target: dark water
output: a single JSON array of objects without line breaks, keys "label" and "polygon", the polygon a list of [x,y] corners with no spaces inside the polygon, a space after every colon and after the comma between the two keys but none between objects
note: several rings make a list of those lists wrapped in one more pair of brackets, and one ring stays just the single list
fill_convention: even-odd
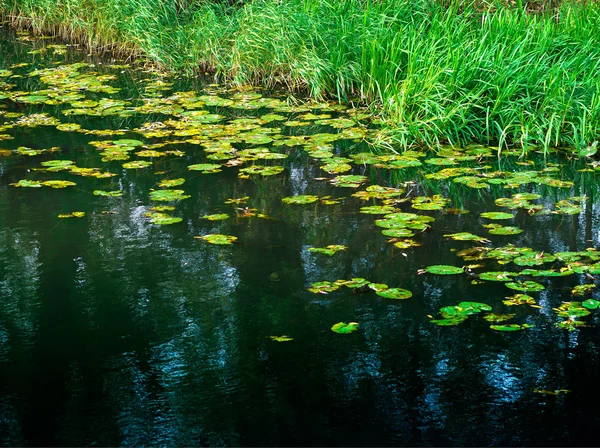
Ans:
[{"label": "dark water", "polygon": [[[512,292],[499,282],[472,285],[466,276],[417,275],[417,270],[433,264],[465,265],[455,253],[476,243],[447,241],[443,234],[466,231],[489,237],[494,247],[510,243],[552,253],[598,246],[598,196],[594,173],[579,173],[577,162],[562,160],[561,177],[575,182],[573,188],[559,189],[533,184],[509,191],[497,186],[475,191],[446,181],[423,181],[422,173],[435,172],[438,166],[397,172],[356,165],[353,173],[367,175],[373,183],[394,187],[410,179],[419,195],[441,194],[452,199],[451,206],[470,209],[470,215],[454,215],[438,211],[420,212],[437,218],[431,229],[415,237],[423,246],[402,250],[394,247],[373,223],[378,216],[357,213],[366,203],[350,196],[355,190],[335,187],[313,178],[330,177],[299,148],[288,148],[283,175],[240,180],[237,167],[207,176],[186,170],[188,165],[206,162],[206,155],[198,145],[179,144],[186,156],[155,159],[151,168],[125,171],[119,161],[103,162],[90,141],[132,137],[157,142],[132,133],[117,137],[100,137],[42,127],[17,127],[4,131],[15,139],[0,141],[0,149],[61,147],[61,152],[29,157],[13,154],[0,159],[0,442],[4,445],[332,445],[336,446],[433,445],[598,445],[599,338],[596,313],[582,318],[588,325],[572,331],[557,328],[553,308],[572,298],[570,288],[584,281],[579,275],[539,280],[547,289],[531,294],[542,308],[505,307],[501,301]],[[531,216],[521,210],[512,223],[526,230],[518,236],[489,236],[478,213],[498,209],[493,199],[524,191],[540,192],[543,204],[585,193],[588,197],[580,214]],[[438,308],[467,300],[489,303],[496,312],[512,312],[533,328],[509,333],[490,330],[488,322],[474,315],[459,326],[437,327],[427,315],[438,316]],[[43,113],[92,129],[130,129],[169,117],[65,117],[59,112],[66,106],[25,105],[0,99],[0,112]],[[184,221],[170,226],[152,225],[144,214],[154,205],[147,194],[165,175],[187,178],[182,187],[191,198],[177,203],[176,215]],[[27,54],[44,43],[15,41],[14,36],[0,41],[0,69],[22,62],[34,64],[14,73],[85,59],[76,50],[60,56]],[[306,291],[313,282],[360,277],[413,291],[409,300],[389,300],[370,293],[355,295],[345,288],[324,296]],[[35,172],[41,162],[57,158],[75,160],[78,166],[99,167],[119,175],[105,180]],[[250,196],[247,205],[276,219],[240,218],[211,222],[200,218],[208,213],[236,213],[226,198]],[[154,75],[124,69],[112,84],[124,88],[112,98],[143,97],[141,85]],[[300,194],[331,195],[345,200],[333,206],[281,204],[281,197]],[[60,178],[78,182],[76,188],[14,188],[8,184],[24,179]],[[192,237],[212,233],[237,235],[239,244],[218,247]],[[308,247],[343,243],[349,248],[330,257],[309,252]],[[364,143],[345,140],[334,143],[338,154],[368,150]],[[339,321],[358,321],[360,330],[347,336],[329,330]],[[28,77],[3,79],[24,90],[45,88],[39,81]],[[337,132],[327,127],[284,128],[283,134]],[[200,84],[176,79],[172,91],[201,89]],[[121,198],[102,198],[91,194],[96,189],[124,191]],[[57,219],[58,213],[86,211],[84,219]],[[558,396],[535,393],[535,389],[572,391]],[[258,116],[263,112],[230,110],[234,116]],[[503,168],[524,170],[513,156]],[[274,342],[271,335],[290,335],[294,341]],[[542,169],[548,161],[538,157],[535,169]],[[494,269],[520,271],[521,267],[509,265]],[[14,120],[0,114],[0,126]]]}]

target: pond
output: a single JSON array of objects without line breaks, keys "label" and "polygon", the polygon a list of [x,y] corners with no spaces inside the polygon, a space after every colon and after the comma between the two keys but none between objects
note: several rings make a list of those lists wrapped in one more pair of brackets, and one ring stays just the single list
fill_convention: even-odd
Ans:
[{"label": "pond", "polygon": [[334,103],[296,100],[288,93],[226,87],[164,74],[150,66],[91,56],[73,46],[4,30],[0,43],[0,438],[2,445],[334,445],[338,446],[501,445],[597,445],[600,346],[598,281],[600,273],[597,162],[565,147],[554,152],[510,150],[480,145],[381,154],[371,144],[380,128],[375,116]]}]

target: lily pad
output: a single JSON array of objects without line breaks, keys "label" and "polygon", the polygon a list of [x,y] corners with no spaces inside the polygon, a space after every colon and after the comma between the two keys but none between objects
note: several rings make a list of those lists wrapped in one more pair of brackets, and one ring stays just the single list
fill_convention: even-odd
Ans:
[{"label": "lily pad", "polygon": [[118,197],[122,196],[122,191],[118,190],[114,191],[95,190],[94,189],[93,194],[97,196],[110,197]]},{"label": "lily pad", "polygon": [[600,301],[593,299],[589,299],[584,301],[580,304],[584,307],[588,309],[598,309],[596,308],[600,307]]},{"label": "lily pad", "polygon": [[235,236],[219,234],[209,234],[202,236],[196,236],[193,238],[202,239],[210,244],[219,245],[230,245],[237,241],[238,238]]},{"label": "lily pad", "polygon": [[152,162],[143,160],[139,160],[141,161],[134,161],[123,163],[123,168],[128,169],[140,169],[145,168],[152,165]]},{"label": "lily pad", "polygon": [[510,213],[500,212],[485,212],[480,214],[481,217],[494,220],[506,220],[514,218],[514,215]]},{"label": "lily pad", "polygon": [[314,247],[310,247],[308,250],[311,252],[323,254],[331,256],[340,251],[346,250],[348,246],[342,245],[329,245],[327,246],[322,248]]},{"label": "lily pad", "polygon": [[499,331],[507,332],[518,331],[532,327],[532,325],[528,324],[509,324],[505,325],[491,325],[490,327],[492,330]]},{"label": "lily pad", "polygon": [[463,269],[459,267],[447,265],[433,265],[424,269],[423,271],[431,274],[440,275],[455,275],[464,273]]},{"label": "lily pad", "polygon": [[217,173],[221,171],[221,165],[217,164],[193,164],[195,165],[191,165],[187,166],[188,170],[196,171],[200,171],[202,174],[206,174]]},{"label": "lily pad", "polygon": [[19,182],[9,184],[12,186],[22,188],[40,188],[42,187],[42,183],[40,181],[36,181],[24,179],[22,179],[18,181]]},{"label": "lily pad", "polygon": [[410,298],[413,294],[409,291],[404,289],[398,288],[390,288],[375,292],[379,296],[390,299],[401,299],[401,300]]},{"label": "lily pad", "polygon": [[544,290],[544,286],[536,282],[530,281],[519,281],[515,282],[509,282],[504,284],[510,289],[526,292],[536,292]]},{"label": "lily pad", "polygon": [[172,190],[166,189],[164,190],[156,190],[150,191],[150,199],[157,201],[177,201],[187,199],[192,196],[185,194],[184,190]]},{"label": "lily pad", "polygon": [[228,219],[230,216],[227,214],[223,213],[221,214],[214,214],[206,215],[202,216],[202,219],[205,219],[211,221],[216,221]]},{"label": "lily pad", "polygon": [[75,182],[59,180],[47,180],[49,181],[44,181],[40,183],[44,186],[46,186],[55,189],[61,189],[63,188],[75,186],[76,184]]},{"label": "lily pad", "polygon": [[318,196],[310,195],[298,195],[300,196],[296,196],[286,197],[282,198],[282,202],[286,204],[309,204],[318,201]]},{"label": "lily pad", "polygon": [[286,335],[282,335],[280,336],[269,336],[271,340],[278,342],[288,342],[293,340],[295,339],[291,337]]},{"label": "lily pad", "polygon": [[519,275],[514,272],[500,271],[490,271],[479,274],[479,278],[482,280],[491,281],[507,282],[512,280],[512,277]]},{"label": "lily pad", "polygon": [[169,188],[181,185],[186,182],[184,178],[177,178],[175,179],[165,179],[159,182],[158,186],[162,188]]},{"label": "lily pad", "polygon": [[355,322],[346,323],[344,322],[341,322],[334,324],[331,328],[332,331],[339,334],[348,334],[358,330],[359,323]]},{"label": "lily pad", "polygon": [[182,218],[178,217],[174,217],[170,215],[165,213],[155,212],[150,212],[145,214],[148,216],[153,224],[162,225],[169,225],[181,222]]},{"label": "lily pad", "polygon": [[496,227],[489,230],[489,233],[495,235],[515,235],[519,234],[523,232],[523,230],[517,227],[511,226],[499,226],[501,227]]}]

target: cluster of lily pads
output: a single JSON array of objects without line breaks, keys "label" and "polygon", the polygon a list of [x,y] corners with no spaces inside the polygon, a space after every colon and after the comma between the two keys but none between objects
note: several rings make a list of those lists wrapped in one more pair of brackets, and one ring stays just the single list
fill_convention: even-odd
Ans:
[{"label": "cluster of lily pads", "polygon": [[[394,247],[404,250],[421,245],[417,235],[431,228],[438,214],[469,212],[461,209],[450,209],[451,201],[446,195],[417,193],[416,175],[447,185],[478,190],[510,190],[532,185],[563,189],[573,187],[573,182],[563,179],[561,164],[548,163],[536,170],[533,162],[521,160],[515,163],[523,169],[505,171],[495,168],[492,160],[497,154],[494,148],[478,145],[440,147],[436,152],[412,149],[401,154],[341,153],[339,142],[369,140],[375,133],[365,111],[330,102],[307,101],[302,104],[279,97],[265,97],[253,88],[226,89],[210,86],[202,91],[176,91],[170,79],[162,75],[143,80],[140,98],[115,98],[120,89],[112,85],[126,65],[107,66],[112,72],[99,72],[90,62],[39,67],[21,63],[0,70],[0,101],[19,106],[0,111],[0,142],[9,141],[16,130],[46,126],[64,133],[77,133],[90,136],[89,146],[95,148],[103,167],[78,166],[76,161],[62,158],[60,147],[0,149],[1,157],[39,157],[45,159],[24,178],[10,184],[14,187],[59,189],[78,185],[71,180],[53,178],[75,176],[107,180],[129,172],[155,169],[158,162],[172,158],[184,159],[201,148],[202,163],[186,164],[186,175],[216,175],[230,169],[245,181],[285,174],[288,156],[297,151],[317,165],[323,176],[316,179],[346,191],[359,205],[357,213],[373,216],[374,224]],[[544,286],[530,278],[546,278],[581,274],[591,282],[574,286],[570,295],[586,300],[566,302],[554,309],[557,316],[565,319],[556,325],[571,330],[584,325],[578,318],[587,315],[600,304],[589,296],[595,292],[594,276],[600,274],[600,253],[592,248],[582,251],[551,254],[509,244],[493,248],[489,238],[468,232],[445,233],[446,240],[481,244],[455,252],[466,262],[488,262],[526,267],[519,271],[479,271],[481,264],[468,268],[435,264],[418,272],[435,275],[469,275],[473,283],[501,282],[516,293],[503,299],[504,306],[538,306],[529,293],[544,290]],[[496,206],[515,212],[491,211],[481,213],[482,225],[493,236],[517,236],[524,231],[516,226],[500,224],[513,219],[522,209],[528,216],[581,214],[586,197],[571,196],[553,203],[532,192],[520,192],[496,199]],[[146,216],[153,225],[172,225],[183,221],[175,214],[179,202],[191,198],[194,192],[185,189],[185,173],[165,173],[149,192]],[[464,302],[440,309],[441,319],[431,320],[439,326],[457,325],[473,315],[484,313],[494,331],[514,331],[531,327],[527,324],[507,323],[515,314],[495,314],[489,305],[477,302]],[[412,292],[359,278],[313,283],[309,291],[325,295],[346,286],[356,292],[374,291],[378,296],[391,299],[409,299]],[[232,213],[208,213],[199,218],[216,224],[231,218],[270,218],[247,205],[248,196],[226,200],[233,209]],[[79,117],[142,117],[145,122],[132,128],[108,129],[86,129],[74,121]],[[347,198],[299,194],[280,199],[289,211],[304,205],[338,205]],[[411,179],[393,186],[371,184],[366,172],[368,167],[406,173]],[[218,246],[237,244],[237,236],[213,233],[194,237]],[[91,189],[91,194],[107,201],[122,197],[122,189]],[[61,57],[68,49],[64,46],[53,44],[31,51],[32,56],[48,53]],[[309,252],[332,256],[348,247],[333,243],[325,247],[309,247]],[[585,150],[586,166],[581,172],[600,170],[600,164],[592,160],[596,147]],[[357,322],[339,323],[331,327],[334,332],[345,334],[358,330]],[[20,78],[43,85],[36,91],[18,90]],[[58,218],[84,218],[84,211],[59,214]],[[270,337],[282,343],[294,339],[286,335]],[[516,151],[504,150],[503,157],[521,154]]]}]

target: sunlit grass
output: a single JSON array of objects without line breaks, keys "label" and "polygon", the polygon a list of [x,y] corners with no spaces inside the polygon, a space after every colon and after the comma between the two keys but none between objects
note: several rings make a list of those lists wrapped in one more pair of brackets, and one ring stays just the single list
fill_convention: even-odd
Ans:
[{"label": "sunlit grass", "polygon": [[97,48],[138,52],[169,69],[190,73],[209,71],[236,83],[282,84],[291,89],[302,89],[316,97],[327,96],[370,104],[386,125],[383,140],[398,150],[414,145],[434,147],[444,143],[460,144],[478,142],[503,148],[509,145],[549,148],[564,145],[582,148],[600,138],[600,5],[565,2],[558,10],[535,15],[501,7],[484,12],[480,8],[447,6],[425,0],[407,2],[358,0],[269,0],[249,2],[240,7],[227,3],[173,0],[0,0],[0,11],[16,25],[31,27],[35,32],[55,33]]}]

